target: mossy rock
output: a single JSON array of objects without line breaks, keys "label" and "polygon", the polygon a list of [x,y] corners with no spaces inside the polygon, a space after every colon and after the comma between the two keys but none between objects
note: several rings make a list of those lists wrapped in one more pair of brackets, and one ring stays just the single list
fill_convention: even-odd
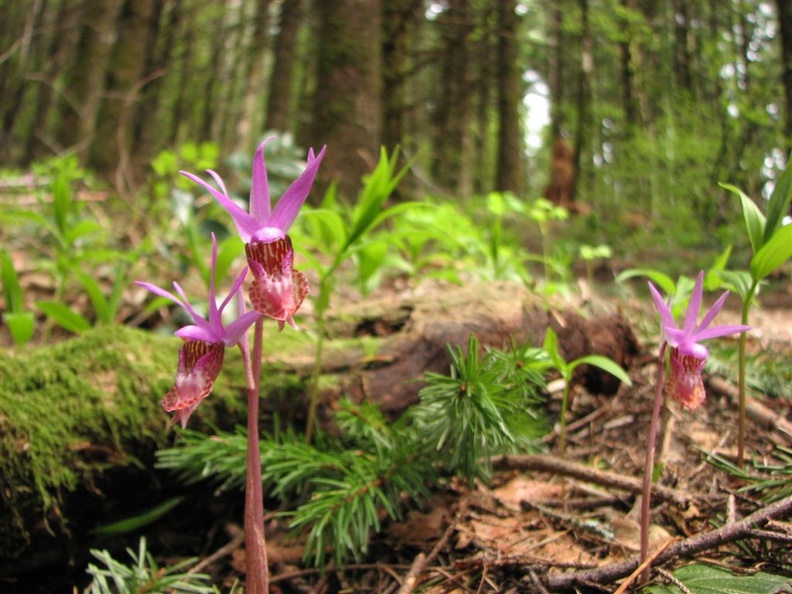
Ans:
[{"label": "mossy rock", "polygon": [[[139,464],[140,455],[150,458],[155,450],[173,443],[174,431],[169,429],[169,415],[161,409],[160,399],[173,383],[180,340],[122,326],[98,328],[58,344],[5,354],[0,362],[0,558],[13,559],[24,552],[32,531],[44,524],[53,533],[68,528],[69,518],[62,517],[62,502],[67,494],[91,487],[107,469]],[[229,430],[245,421],[246,408],[244,378],[238,349],[228,352],[225,365],[212,396],[204,402],[190,420],[191,427],[213,426]],[[266,374],[261,394],[285,397],[302,387],[298,376],[284,371]],[[309,339],[284,338],[280,351],[311,349]]]}]

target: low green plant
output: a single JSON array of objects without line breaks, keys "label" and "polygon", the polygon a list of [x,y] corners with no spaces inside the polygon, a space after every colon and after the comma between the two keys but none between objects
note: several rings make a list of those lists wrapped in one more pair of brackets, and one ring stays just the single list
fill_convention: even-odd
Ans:
[{"label": "low green plant", "polygon": [[[318,273],[319,287],[314,300],[316,323],[316,346],[314,379],[318,381],[325,335],[325,316],[330,304],[330,298],[338,279],[338,270],[348,260],[354,257],[357,261],[358,286],[365,292],[375,274],[383,264],[389,241],[386,237],[377,237],[372,232],[386,221],[407,210],[416,207],[415,203],[401,203],[385,209],[385,204],[407,171],[407,166],[397,171],[399,155],[398,148],[389,156],[383,147],[377,167],[363,180],[363,186],[353,207],[347,207],[340,202],[335,184],[330,186],[319,209],[304,209],[301,223],[301,233],[294,231],[295,245],[308,264]],[[306,434],[309,444],[314,429],[318,390],[315,382],[310,391],[310,402],[307,419]]]},{"label": "low green plant", "polygon": [[725,568],[702,563],[693,563],[674,570],[671,575],[674,582],[666,584],[651,585],[642,590],[650,594],[718,594],[726,592],[733,594],[773,594],[788,591],[789,583],[788,577],[776,575],[761,571],[743,575],[737,574]]},{"label": "low green plant", "polygon": [[160,567],[152,554],[148,551],[145,538],[141,537],[137,552],[127,548],[127,552],[132,562],[128,564],[117,560],[106,550],[91,550],[91,554],[98,560],[99,564],[89,564],[87,571],[93,581],[85,591],[85,594],[166,594],[178,592],[200,594],[215,594],[216,590],[207,583],[211,577],[205,574],[184,572],[186,568],[195,563],[196,559],[189,559],[168,567]]},{"label": "low green plant", "polygon": [[630,378],[624,370],[614,361],[604,356],[598,355],[587,355],[569,362],[565,361],[560,353],[557,336],[553,330],[548,327],[544,340],[543,347],[549,361],[548,367],[556,369],[560,374],[564,384],[560,417],[559,440],[559,452],[563,456],[565,452],[566,438],[566,417],[572,378],[575,369],[581,365],[591,365],[599,368],[613,375],[628,386],[632,385]]},{"label": "low green plant", "polygon": [[750,469],[738,465],[716,454],[704,452],[706,462],[745,484],[738,492],[751,494],[758,497],[765,503],[771,503],[792,496],[792,448],[776,445],[773,455],[775,460],[752,460]]},{"label": "low green plant", "polygon": [[[792,201],[792,170],[788,167],[779,175],[767,206],[767,217],[763,214],[755,202],[738,188],[728,184],[721,184],[722,187],[738,195],[740,199],[746,231],[753,253],[747,270],[735,271],[722,271],[720,274],[728,288],[738,294],[742,300],[741,322],[748,325],[749,314],[763,280],[792,257],[792,225],[784,225],[783,220]],[[739,349],[739,417],[738,444],[738,464],[743,465],[745,452],[746,390],[746,334],[740,336]]]},{"label": "low green plant", "polygon": [[[532,440],[546,432],[547,425],[540,412],[543,360],[542,350],[512,343],[511,349],[482,349],[474,336],[469,339],[466,352],[457,347],[449,347],[452,358],[449,375],[427,373],[417,404],[409,408],[396,422],[388,423],[376,405],[342,400],[335,414],[336,432],[317,430],[311,443],[301,434],[291,429],[278,430],[261,441],[262,480],[274,496],[285,502],[298,502],[295,508],[282,513],[293,530],[306,536],[305,556],[317,567],[324,567],[328,550],[339,567],[350,559],[359,559],[366,552],[371,534],[379,530],[382,514],[397,520],[407,506],[421,505],[432,487],[449,475],[458,474],[469,481],[477,478],[487,480],[491,473],[489,456],[531,448]],[[172,470],[186,482],[210,479],[222,489],[242,488],[245,480],[246,434],[240,427],[234,434],[221,432],[211,437],[192,431],[182,431],[176,447],[158,452],[158,467]]]},{"label": "low green plant", "polygon": [[3,320],[7,326],[16,345],[20,347],[28,343],[35,331],[35,313],[27,309],[24,302],[24,297],[17,273],[8,252],[3,251],[0,255],[0,263],[2,269],[0,273],[3,283],[2,289],[6,307],[3,313]]}]

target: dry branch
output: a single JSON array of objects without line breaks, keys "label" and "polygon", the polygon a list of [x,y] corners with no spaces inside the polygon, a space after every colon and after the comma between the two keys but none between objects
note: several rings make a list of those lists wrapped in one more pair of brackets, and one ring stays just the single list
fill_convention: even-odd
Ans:
[{"label": "dry branch", "polygon": [[[745,538],[752,537],[755,530],[764,526],[771,520],[788,518],[792,513],[792,497],[788,497],[777,502],[760,509],[742,520],[728,524],[718,529],[697,535],[670,545],[657,556],[654,563],[658,565],[677,558],[687,558],[699,552]],[[631,574],[640,564],[637,556],[631,559],[593,569],[558,575],[547,576],[545,583],[549,591],[563,591],[570,590],[579,584],[592,583],[610,583]]]}]

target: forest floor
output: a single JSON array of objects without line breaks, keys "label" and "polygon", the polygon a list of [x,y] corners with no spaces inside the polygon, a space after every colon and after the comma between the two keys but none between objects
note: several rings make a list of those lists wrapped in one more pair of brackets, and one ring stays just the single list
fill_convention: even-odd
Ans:
[{"label": "forest floor", "polygon": [[[645,432],[648,427],[655,390],[655,356],[643,351],[630,370],[634,387],[606,397],[577,388],[572,405],[565,454],[559,456],[556,430],[542,439],[549,454],[503,457],[494,461],[495,473],[491,484],[452,481],[399,522],[384,522],[384,530],[373,537],[367,558],[338,570],[331,564],[322,571],[302,565],[302,548],[274,513],[266,520],[273,592],[293,593],[368,592],[374,593],[525,592],[566,591],[599,592],[632,591],[638,582],[629,561],[637,556],[639,537],[640,480],[645,456]],[[753,512],[770,509],[762,493],[740,490],[750,483],[732,476],[705,460],[710,453],[732,463],[736,458],[737,425],[736,386],[718,377],[705,375],[708,397],[703,407],[690,413],[672,406],[666,409],[659,458],[664,466],[652,502],[652,545],[662,562],[652,576],[655,583],[675,583],[671,571],[696,559],[748,575],[760,571],[792,577],[792,515],[789,495],[773,519],[739,534],[729,528]],[[746,468],[759,476],[759,469],[783,468],[785,474],[773,476],[782,482],[792,480],[789,457],[779,458],[792,444],[792,394],[776,398],[751,399],[747,447],[751,461]],[[774,352],[780,359],[792,357],[792,295],[782,290],[766,300],[768,305],[752,314],[751,351]],[[225,534],[228,542],[205,554],[194,569],[210,573],[224,591],[236,580],[244,581],[244,549],[240,526],[227,522],[212,529]],[[558,418],[561,392],[553,392],[547,402],[549,418]],[[739,311],[725,310],[718,323],[738,323]],[[715,535],[710,542],[696,546],[703,534]],[[575,587],[569,576],[578,576]]]},{"label": "forest floor", "polygon": [[[320,570],[302,564],[303,547],[273,509],[266,519],[272,591],[286,593],[371,592],[376,594],[574,591],[585,592],[633,591],[637,583],[633,561],[638,552],[640,489],[647,431],[655,389],[656,359],[646,346],[629,370],[634,386],[608,397],[576,388],[570,410],[566,452],[560,456],[557,430],[542,439],[547,454],[502,457],[494,460],[495,474],[490,484],[450,481],[420,507],[412,507],[401,522],[383,520],[383,532],[373,535],[367,557],[340,569],[330,565]],[[780,504],[762,499],[762,492],[740,490],[750,483],[732,476],[705,460],[710,453],[730,462],[736,459],[737,417],[735,371],[728,380],[705,374],[708,398],[702,407],[690,413],[671,406],[664,412],[664,429],[658,455],[664,466],[652,502],[652,546],[656,549],[660,568],[652,575],[656,583],[674,583],[671,571],[696,559],[748,575],[758,571],[792,577],[792,497],[771,519],[740,530],[740,519]],[[191,543],[183,556],[198,555],[190,570],[208,574],[223,593],[236,582],[244,583],[244,546],[241,509],[226,494],[210,504],[180,510],[177,523],[160,522],[150,542],[168,543],[173,552],[179,543]],[[771,478],[792,482],[792,394],[752,398],[747,436],[748,471],[770,478],[773,467],[785,469]],[[770,352],[780,360],[792,359],[792,286],[767,296],[763,308],[753,311],[749,348],[753,353]],[[559,418],[560,392],[552,382],[546,410],[549,418]],[[212,494],[205,486],[189,486],[183,492],[187,500]],[[738,323],[739,311],[725,309],[717,323]],[[175,556],[158,560],[163,567],[182,560]],[[636,305],[618,304],[628,317]],[[697,542],[704,533],[716,535],[703,544]],[[604,307],[616,308],[606,297]]]}]

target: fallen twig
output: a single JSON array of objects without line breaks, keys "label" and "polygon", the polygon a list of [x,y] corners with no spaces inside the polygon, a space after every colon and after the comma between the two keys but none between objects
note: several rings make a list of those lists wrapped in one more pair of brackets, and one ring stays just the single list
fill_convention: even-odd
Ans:
[{"label": "fallen twig", "polygon": [[[635,493],[640,493],[642,488],[641,480],[635,478],[621,475],[612,472],[602,471],[570,461],[560,459],[548,455],[536,454],[534,455],[505,455],[496,457],[492,459],[493,466],[501,469],[544,471],[571,477]],[[657,484],[654,488],[654,494],[660,499],[671,501],[684,507],[696,499],[696,495],[662,486]]]},{"label": "fallen twig", "polygon": [[[782,519],[792,515],[792,497],[788,497],[777,502],[760,509],[742,520],[728,524],[722,527],[672,544],[657,555],[654,564],[661,564],[673,559],[689,557],[699,552],[751,536],[755,529],[763,527],[771,520]],[[560,591],[571,590],[576,585],[588,582],[599,583],[610,583],[631,574],[639,565],[638,556],[624,561],[603,566],[593,569],[558,575],[546,576],[546,588],[551,591]]]},{"label": "fallen twig", "polygon": [[[777,413],[754,398],[747,396],[746,401],[746,413],[749,418],[764,428],[774,430],[788,442],[792,444],[792,424],[785,418],[784,414]],[[739,397],[739,393],[737,388],[721,378],[710,376],[707,380],[707,385],[708,389],[723,394],[732,400],[732,402],[737,402]]]},{"label": "fallen twig", "polygon": [[467,505],[462,504],[453,519],[440,538],[427,556],[420,552],[414,560],[407,575],[397,594],[410,594],[417,584],[420,576],[423,572],[426,566],[433,561],[445,545],[461,518],[466,512]]}]

